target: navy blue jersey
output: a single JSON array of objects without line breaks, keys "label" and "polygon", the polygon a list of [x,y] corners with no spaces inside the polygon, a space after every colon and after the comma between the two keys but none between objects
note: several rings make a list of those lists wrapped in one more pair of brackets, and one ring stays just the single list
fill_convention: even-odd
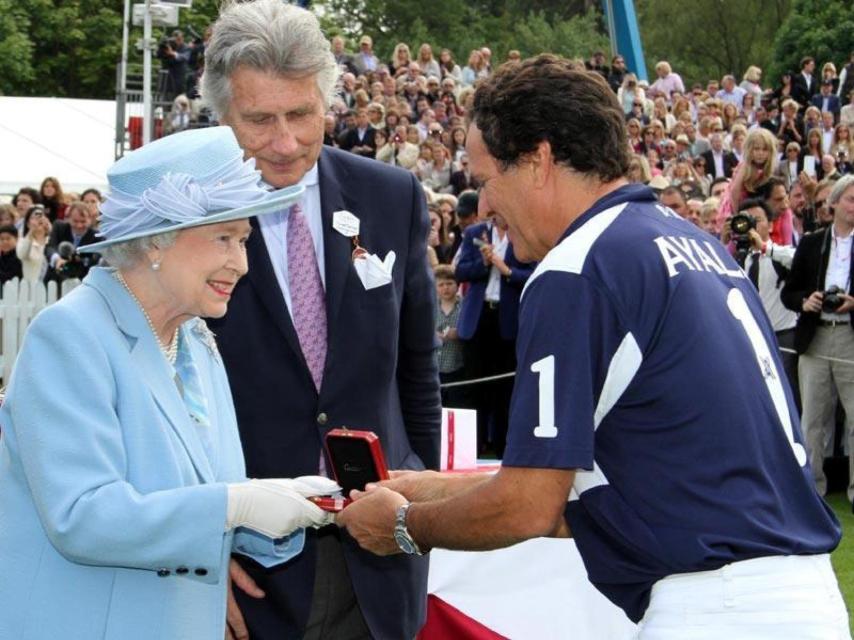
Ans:
[{"label": "navy blue jersey", "polygon": [[838,522],[814,489],[793,398],[778,355],[776,338],[754,287],[718,241],[658,203],[646,186],[625,186],[603,198],[572,224],[559,244],[540,263],[523,292],[517,348],[518,364],[504,465],[578,470],[566,516],[592,583],[635,621],[642,619],[653,583],[670,574],[711,570],[728,563],[760,556],[825,553],[835,548],[842,534]]}]

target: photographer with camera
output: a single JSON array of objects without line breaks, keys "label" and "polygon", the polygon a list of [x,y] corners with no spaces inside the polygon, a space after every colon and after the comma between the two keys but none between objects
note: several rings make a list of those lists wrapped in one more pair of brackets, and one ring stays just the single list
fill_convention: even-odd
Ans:
[{"label": "photographer with camera", "polygon": [[98,239],[95,230],[91,228],[93,222],[87,205],[80,200],[69,204],[65,220],[59,220],[54,223],[45,249],[45,256],[48,262],[48,268],[45,278],[45,282],[52,280],[59,282],[68,279],[85,277],[91,267],[96,265],[100,259],[100,254],[78,254],[77,249],[82,246],[94,243]]},{"label": "photographer with camera", "polygon": [[[795,330],[798,315],[784,306],[780,297],[780,291],[787,279],[796,249],[790,245],[776,244],[770,237],[773,212],[768,202],[755,197],[742,203],[741,210],[730,224],[741,229],[747,227],[744,237],[749,244],[749,249],[744,261],[744,269],[749,279],[758,290],[764,308],[773,327],[779,347],[794,350]],[[781,351],[780,356],[798,408],[800,411],[800,400],[797,375],[798,357],[796,353]],[[735,236],[736,244],[740,241],[741,236]]]},{"label": "photographer with camera", "polygon": [[849,474],[848,499],[854,499],[854,408],[854,348],[852,280],[854,276],[852,240],[854,233],[854,176],[848,175],[836,182],[827,200],[833,215],[833,223],[825,229],[802,237],[795,253],[789,278],[781,293],[782,302],[788,309],[800,313],[795,332],[795,349],[800,354],[799,373],[803,412],[801,420],[817,491],[824,496],[827,488],[823,465],[825,448],[833,432],[835,404],[834,397],[837,393],[846,413],[846,431],[849,447]]},{"label": "photographer with camera", "polygon": [[162,39],[158,46],[157,55],[163,67],[168,73],[168,79],[165,91],[165,100],[172,101],[178,95],[186,91],[186,82],[192,50],[184,41],[183,31],[173,30],[171,37]]}]

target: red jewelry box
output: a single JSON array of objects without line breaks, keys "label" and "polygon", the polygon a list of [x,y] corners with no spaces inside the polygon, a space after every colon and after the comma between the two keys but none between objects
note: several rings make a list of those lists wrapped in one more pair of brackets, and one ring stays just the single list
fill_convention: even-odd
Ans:
[{"label": "red jewelry box", "polygon": [[341,428],[330,430],[325,439],[325,446],[334,479],[342,488],[343,497],[321,496],[311,499],[320,507],[329,511],[339,511],[351,502],[349,495],[352,489],[363,490],[368,483],[381,481],[389,478],[386,462],[379,438],[374,432]]}]

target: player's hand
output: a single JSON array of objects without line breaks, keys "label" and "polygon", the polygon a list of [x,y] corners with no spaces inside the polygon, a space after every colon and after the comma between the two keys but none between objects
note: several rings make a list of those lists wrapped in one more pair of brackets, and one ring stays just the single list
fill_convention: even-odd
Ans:
[{"label": "player's hand", "polygon": [[[445,489],[448,479],[448,475],[433,471],[396,470],[390,472],[390,479],[382,481],[378,484],[402,495],[411,502],[423,502],[441,499],[446,497]],[[371,484],[366,488],[371,488]]]},{"label": "player's hand", "polygon": [[354,501],[338,514],[335,522],[346,530],[358,542],[361,547],[377,555],[383,556],[402,553],[394,538],[397,509],[408,502],[405,497],[389,489],[375,485],[362,492],[353,489],[350,496]]},{"label": "player's hand", "polygon": [[802,310],[805,312],[809,312],[820,313],[823,299],[823,293],[819,291],[814,291],[809,297],[805,299],[802,305]]}]

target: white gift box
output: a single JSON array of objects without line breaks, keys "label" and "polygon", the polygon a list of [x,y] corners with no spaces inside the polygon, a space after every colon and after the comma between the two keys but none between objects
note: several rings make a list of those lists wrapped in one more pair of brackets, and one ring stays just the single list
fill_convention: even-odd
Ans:
[{"label": "white gift box", "polygon": [[442,414],[440,470],[477,470],[477,426],[476,411],[471,409],[442,408]]}]

